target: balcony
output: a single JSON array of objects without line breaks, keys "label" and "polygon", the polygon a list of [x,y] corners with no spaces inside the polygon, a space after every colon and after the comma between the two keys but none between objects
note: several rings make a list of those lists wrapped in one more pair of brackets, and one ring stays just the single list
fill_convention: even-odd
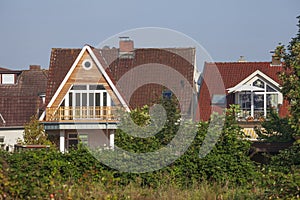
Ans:
[{"label": "balcony", "polygon": [[118,118],[116,117],[115,112],[117,111],[117,107],[115,106],[96,106],[74,107],[64,107],[62,106],[57,109],[51,108],[47,108],[46,111],[46,122],[72,122],[76,121],[81,122],[117,122]]},{"label": "balcony", "polygon": [[[255,110],[253,113],[253,115],[251,115],[251,110],[243,109],[245,110],[241,110],[241,112],[236,115],[237,121],[242,121],[240,122],[246,121],[250,122],[254,121],[261,122],[265,120],[267,118],[264,115],[264,111],[262,110]],[[267,110],[267,114],[271,111]]]}]

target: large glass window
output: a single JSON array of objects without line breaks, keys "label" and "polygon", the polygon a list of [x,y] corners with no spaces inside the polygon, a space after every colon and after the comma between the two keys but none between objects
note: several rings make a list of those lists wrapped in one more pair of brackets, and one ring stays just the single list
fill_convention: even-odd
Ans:
[{"label": "large glass window", "polygon": [[108,94],[103,85],[74,85],[69,92],[68,96],[69,100],[68,101],[69,105],[70,117],[79,118],[102,118],[106,117],[108,108],[106,107],[114,105],[112,102],[110,95]]},{"label": "large glass window", "polygon": [[259,78],[258,79],[256,78],[251,84],[253,86],[265,89],[262,91],[242,91],[238,93],[238,102],[241,108],[244,117],[252,116],[256,119],[259,119],[261,117],[267,117],[267,116],[271,109],[275,110],[276,112],[278,109],[278,97],[280,92],[279,91],[275,89],[275,87]]}]

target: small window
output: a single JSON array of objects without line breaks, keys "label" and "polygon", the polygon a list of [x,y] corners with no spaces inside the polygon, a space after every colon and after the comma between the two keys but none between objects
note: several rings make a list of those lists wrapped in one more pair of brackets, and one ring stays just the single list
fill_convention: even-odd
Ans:
[{"label": "small window", "polygon": [[86,134],[80,134],[79,137],[81,143],[85,145],[88,145],[88,135]]},{"label": "small window", "polygon": [[69,139],[77,139],[77,134],[73,133],[75,134],[69,134]]},{"label": "small window", "polygon": [[4,136],[0,136],[0,143],[4,143],[4,139],[5,137]]},{"label": "small window", "polygon": [[15,75],[13,74],[2,74],[2,84],[15,84]]},{"label": "small window", "polygon": [[77,148],[78,142],[78,134],[76,133],[69,133],[68,136],[68,149],[74,148],[75,149]]},{"label": "small window", "polygon": [[226,95],[220,94],[214,94],[212,97],[212,105],[225,105],[226,103]]},{"label": "small window", "polygon": [[264,88],[264,84],[265,85],[263,81],[259,79],[253,82],[253,86],[260,87],[260,88]]},{"label": "small window", "polygon": [[172,95],[172,91],[168,90],[164,90],[166,91],[163,91],[163,98],[170,99],[171,99]]},{"label": "small window", "polygon": [[89,60],[84,60],[82,64],[83,68],[87,70],[91,69],[92,65],[92,62]]}]

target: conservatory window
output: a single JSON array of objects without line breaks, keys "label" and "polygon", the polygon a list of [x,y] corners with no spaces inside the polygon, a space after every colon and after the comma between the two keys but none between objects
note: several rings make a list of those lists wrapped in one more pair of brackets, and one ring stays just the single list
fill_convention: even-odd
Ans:
[{"label": "conservatory window", "polygon": [[259,79],[255,78],[253,82],[248,82],[253,86],[258,87],[264,89],[261,91],[242,91],[235,94],[239,95],[237,96],[238,104],[239,104],[242,111],[242,118],[246,118],[250,116],[255,117],[253,118],[258,119],[261,117],[267,117],[268,113],[272,110],[278,111],[279,96],[280,92],[273,87],[273,86],[266,82],[258,78]]}]

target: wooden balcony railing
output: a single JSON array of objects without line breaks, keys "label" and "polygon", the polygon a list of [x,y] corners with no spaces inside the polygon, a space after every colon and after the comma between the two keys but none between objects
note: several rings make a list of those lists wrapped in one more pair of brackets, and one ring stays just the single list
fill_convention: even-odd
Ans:
[{"label": "wooden balcony railing", "polygon": [[59,107],[58,109],[48,108],[46,110],[46,121],[53,122],[74,121],[118,121],[115,115],[114,114],[117,108],[114,106],[86,106],[84,107]]}]

